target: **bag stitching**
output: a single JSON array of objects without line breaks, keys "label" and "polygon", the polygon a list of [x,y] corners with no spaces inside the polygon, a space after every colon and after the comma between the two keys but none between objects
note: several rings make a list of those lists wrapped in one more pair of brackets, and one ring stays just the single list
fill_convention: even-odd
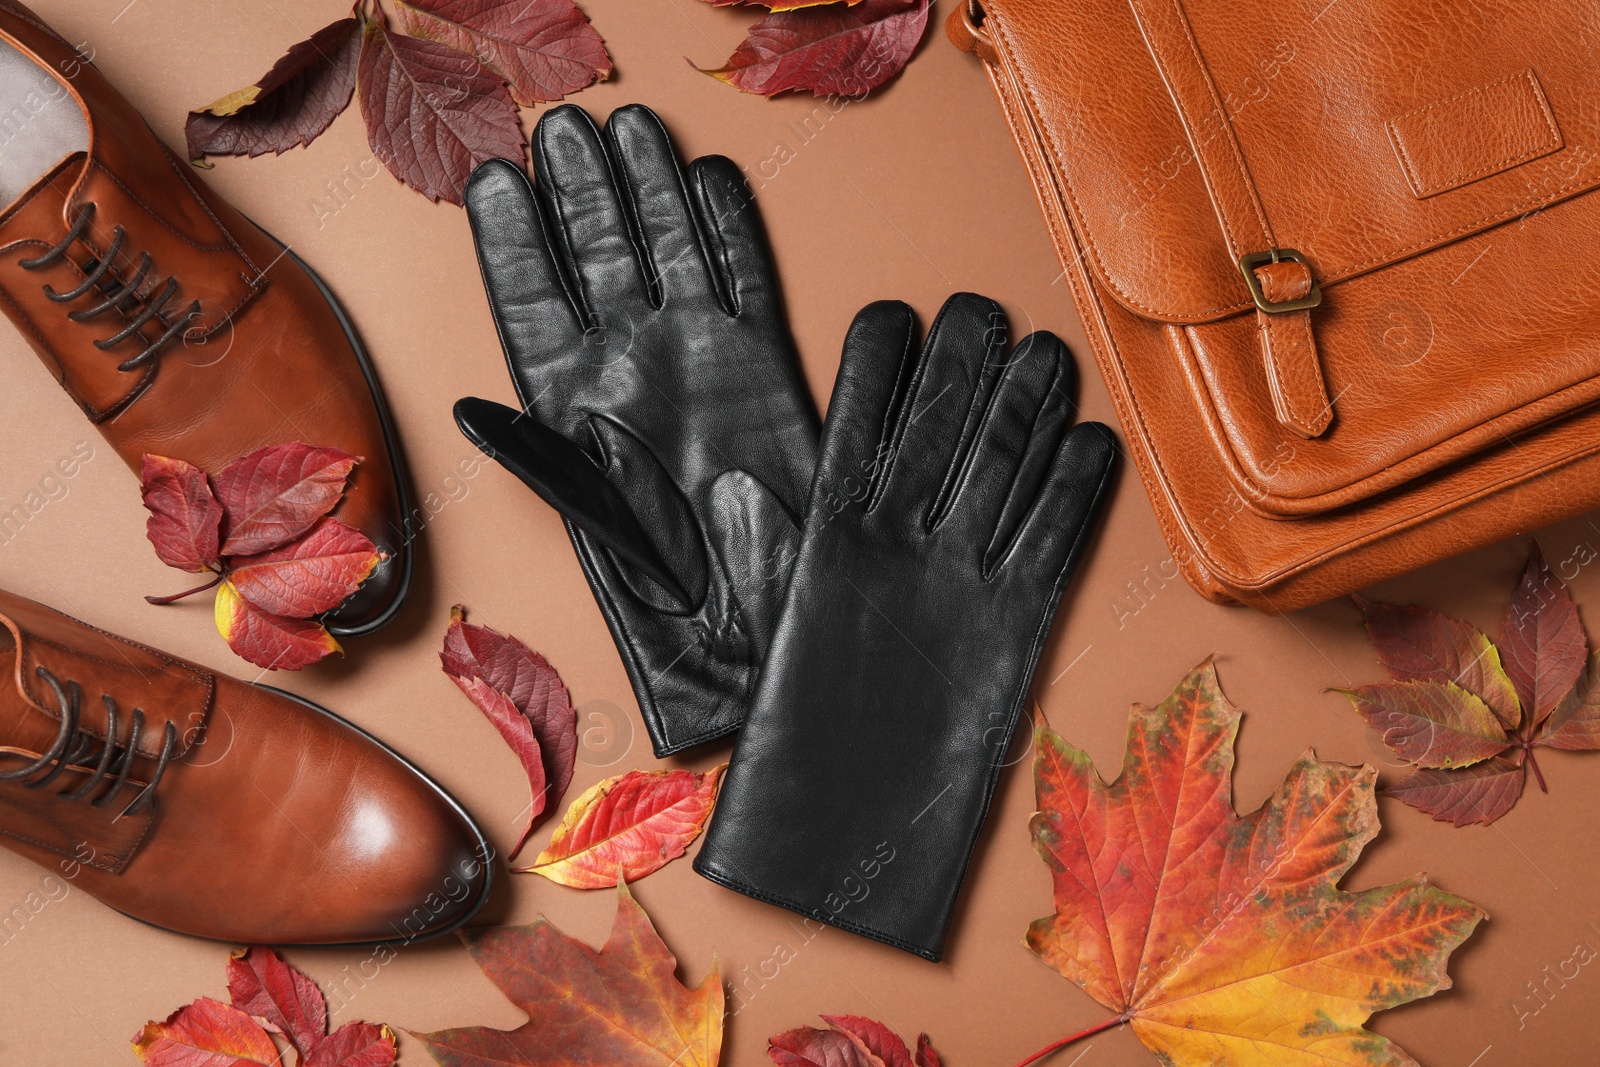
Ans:
[{"label": "bag stitching", "polygon": [[[1401,158],[1403,167],[1414,190],[1421,196],[1433,195],[1465,185],[1481,177],[1495,173],[1534,158],[1538,158],[1560,148],[1563,142],[1546,97],[1532,70],[1528,69],[1429,105],[1418,108],[1389,120],[1385,125],[1391,143]],[[1442,184],[1428,184],[1423,181],[1403,140],[1396,123],[1463,100],[1518,80],[1524,80],[1533,90],[1550,139],[1540,145],[1519,154],[1513,155],[1464,175],[1460,175]]]},{"label": "bag stitching", "polygon": [[[1533,209],[1596,190],[1592,187],[1553,192],[1541,199],[1529,200],[1454,229],[1337,270],[1322,277],[1321,284],[1325,287],[1346,279],[1375,265],[1398,261],[1421,249],[1439,247],[1472,231],[1526,214]],[[1093,236],[1086,231],[1082,243],[1097,266],[1098,281],[1117,295],[1123,305],[1169,325],[1159,310],[1134,299],[1106,268],[1098,244]],[[1233,304],[1219,306],[1193,313],[1196,318],[1249,310],[1253,303],[1241,301]],[[1037,94],[1026,81],[1012,77],[1007,80],[1018,87],[1028,100],[1035,116],[1043,113]],[[1063,157],[1051,130],[1040,122],[1038,129],[1055,160]],[[1058,186],[1080,218],[1083,213],[1070,183],[1063,180]],[[995,37],[1014,49],[1003,20],[991,20]],[[1075,251],[1080,244],[1074,241]]]}]

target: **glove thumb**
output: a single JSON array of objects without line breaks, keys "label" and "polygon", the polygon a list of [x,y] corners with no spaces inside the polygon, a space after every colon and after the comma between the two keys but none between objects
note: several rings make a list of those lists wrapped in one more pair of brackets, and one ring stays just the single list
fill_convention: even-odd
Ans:
[{"label": "glove thumb", "polygon": [[[675,567],[669,563],[625,494],[603,465],[577,444],[524,412],[487,400],[469,397],[458,401],[453,410],[458,427],[473,444],[521,480],[571,524],[651,579],[689,611],[704,594],[704,566]],[[621,452],[638,453],[642,448],[624,431],[605,424],[601,442],[631,477],[660,469],[649,454],[622,456]],[[685,506],[656,511],[656,523],[667,517],[674,529],[661,531],[666,544],[694,546],[698,540]],[[663,497],[682,501],[675,492],[656,495],[659,506]]]},{"label": "glove thumb", "polygon": [[798,522],[783,502],[759,480],[745,471],[735,469],[718,476],[711,489],[707,532],[728,579],[759,661],[764,658],[777,624],[801,537]]}]

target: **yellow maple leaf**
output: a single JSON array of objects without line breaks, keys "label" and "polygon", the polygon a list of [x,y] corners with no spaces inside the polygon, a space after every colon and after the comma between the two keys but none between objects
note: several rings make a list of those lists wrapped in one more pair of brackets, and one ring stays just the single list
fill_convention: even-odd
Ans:
[{"label": "yellow maple leaf", "polygon": [[1448,988],[1445,960],[1486,915],[1476,905],[1431,886],[1424,878],[1352,893],[1337,884],[1379,829],[1372,769],[1318,761],[1308,750],[1275,793],[1258,811],[1240,817],[1232,807],[1230,781],[1239,713],[1224,697],[1209,659],[1190,673],[1158,707],[1133,706],[1122,775],[1108,785],[1087,755],[1043,728],[1034,767],[1039,810],[1031,822],[1036,848],[1053,873],[1056,912],[1030,926],[1026,943],[1042,958],[1117,1015],[1096,1030],[1124,1023],[1170,1067],[1414,1067],[1415,1061],[1392,1042],[1363,1028],[1371,1014]]}]

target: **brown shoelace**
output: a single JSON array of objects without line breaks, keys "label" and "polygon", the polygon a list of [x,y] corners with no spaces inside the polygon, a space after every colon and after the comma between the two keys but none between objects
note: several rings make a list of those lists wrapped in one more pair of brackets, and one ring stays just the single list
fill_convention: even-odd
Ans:
[{"label": "brown shoelace", "polygon": [[[201,304],[197,299],[176,319],[169,322],[162,314],[176,295],[180,284],[171,275],[157,294],[158,283],[152,283],[148,293],[139,293],[154,263],[149,252],[141,252],[132,277],[124,282],[111,271],[126,239],[126,230],[117,224],[105,254],[85,265],[85,279],[76,287],[63,293],[46,284],[43,288],[48,299],[62,303],[80,299],[105,282],[100,292],[104,299],[93,306],[68,313],[73,321],[84,322],[113,309],[122,312],[130,311],[130,302],[145,305],[112,337],[93,341],[97,348],[108,350],[136,333],[154,319],[165,330],[142,351],[119,364],[118,371],[134,370],[152,360],[156,354],[183,331],[188,323],[200,314]],[[36,257],[19,261],[23,269],[38,270],[65,258],[70,247],[82,237],[95,211],[95,203],[84,204],[62,240]]]},{"label": "brown shoelace", "polygon": [[[45,667],[39,665],[35,671],[54,693],[60,713],[61,726],[56,739],[49,750],[28,766],[14,771],[0,773],[0,781],[23,781],[25,788],[38,789],[50,783],[69,767],[86,768],[91,758],[97,762],[85,781],[74,790],[57,793],[68,801],[88,798],[110,773],[115,773],[115,782],[92,805],[99,808],[107,807],[127,783],[145,721],[143,711],[135,707],[131,715],[131,725],[126,742],[118,742],[119,713],[115,701],[108,694],[102,697],[107,710],[106,739],[102,742],[79,728],[81,689],[75,681],[64,685]],[[156,767],[149,780],[118,817],[133,814],[149,804],[178,742],[178,733],[174,724],[168,721]],[[39,778],[27,780],[53,763],[54,767]]]}]

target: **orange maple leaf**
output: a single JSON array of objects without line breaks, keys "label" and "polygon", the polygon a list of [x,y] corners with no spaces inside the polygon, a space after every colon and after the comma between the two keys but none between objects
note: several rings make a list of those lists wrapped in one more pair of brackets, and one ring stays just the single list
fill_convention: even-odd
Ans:
[{"label": "orange maple leaf", "polygon": [[720,1055],[725,996],[715,961],[698,988],[690,989],[676,979],[676,961],[624,884],[618,887],[618,909],[609,940],[600,951],[568,936],[542,917],[530,925],[462,930],[460,935],[479,968],[530,1020],[511,1032],[479,1026],[414,1034],[442,1067],[569,1067],[576,1064],[603,1064],[607,1067],[716,1067]]},{"label": "orange maple leaf", "polygon": [[1240,712],[1224,698],[1210,660],[1195,668],[1158,707],[1133,706],[1122,775],[1108,786],[1087,755],[1041,727],[1035,766],[1038,812],[1031,823],[1037,850],[1052,870],[1056,913],[1031,924],[1026,942],[1036,954],[1118,1015],[1090,1032],[1128,1022],[1141,1041],[1172,1067],[1322,1065],[1401,1067],[1415,1062],[1391,1041],[1362,1028],[1371,1013],[1420,998],[1450,985],[1444,962],[1486,913],[1419,878],[1358,892],[1342,891],[1337,883],[1379,829],[1372,768],[1321,762],[1308,750],[1261,809],[1241,818],[1232,807],[1230,780]]}]

